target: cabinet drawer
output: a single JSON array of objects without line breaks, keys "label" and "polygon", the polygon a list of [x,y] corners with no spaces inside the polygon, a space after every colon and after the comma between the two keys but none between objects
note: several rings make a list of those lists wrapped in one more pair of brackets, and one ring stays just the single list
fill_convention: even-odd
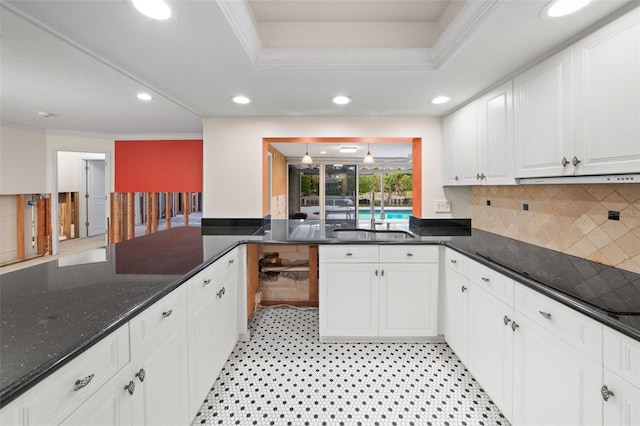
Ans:
[{"label": "cabinet drawer", "polygon": [[188,305],[191,305],[211,292],[215,286],[215,264],[207,267],[188,280],[186,284],[187,291]]},{"label": "cabinet drawer", "polygon": [[174,323],[179,320],[186,310],[186,286],[183,285],[177,288],[169,294],[148,308],[139,315],[130,321],[131,345],[131,358],[134,359],[143,352],[144,346],[156,336],[168,328],[173,326]]},{"label": "cabinet drawer", "polygon": [[360,263],[365,262],[378,262],[378,245],[345,245],[319,246],[319,262],[336,263],[347,263],[356,262]]},{"label": "cabinet drawer", "polygon": [[513,280],[479,263],[469,259],[467,262],[467,275],[470,280],[476,283],[481,287],[502,301],[506,303],[509,307],[513,307],[515,285]]},{"label": "cabinet drawer", "polygon": [[470,259],[463,255],[449,248],[446,248],[445,253],[445,265],[450,268],[464,275],[466,274],[466,266]]},{"label": "cabinet drawer", "polygon": [[422,263],[427,262],[434,263],[438,263],[438,246],[416,245],[384,245],[379,247],[379,257],[381,262],[406,263]]},{"label": "cabinet drawer", "polygon": [[604,358],[603,363],[606,368],[635,386],[640,388],[640,342],[622,334],[606,326],[604,327]]},{"label": "cabinet drawer", "polygon": [[2,409],[1,423],[8,425],[33,425],[56,424],[60,423],[114,376],[129,362],[129,327],[125,325],[109,335],[74,359],[23,395]]},{"label": "cabinet drawer", "polygon": [[226,254],[215,262],[212,266],[214,266],[216,279],[220,278],[227,274],[229,271],[233,271],[237,270],[238,262],[238,251],[239,250],[235,249],[230,252]]},{"label": "cabinet drawer", "polygon": [[569,344],[584,352],[593,359],[601,363],[602,356],[603,333],[601,324],[542,294],[519,284],[515,291],[515,309],[542,327]]}]

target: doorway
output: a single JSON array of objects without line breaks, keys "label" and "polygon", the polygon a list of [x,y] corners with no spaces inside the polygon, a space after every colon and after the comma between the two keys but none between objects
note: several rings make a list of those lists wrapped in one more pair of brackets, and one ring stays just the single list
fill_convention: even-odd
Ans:
[{"label": "doorway", "polygon": [[109,156],[107,152],[93,152],[57,150],[53,152],[52,183],[53,200],[57,200],[57,205],[52,205],[51,212],[51,220],[52,254],[59,254],[59,241],[70,239],[83,239],[89,237],[99,238],[103,236],[106,245],[107,238],[106,234],[109,212],[110,175]]}]

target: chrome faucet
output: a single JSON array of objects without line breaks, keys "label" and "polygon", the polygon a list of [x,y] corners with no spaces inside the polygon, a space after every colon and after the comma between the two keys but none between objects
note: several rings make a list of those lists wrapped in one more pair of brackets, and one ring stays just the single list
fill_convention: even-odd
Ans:
[{"label": "chrome faucet", "polygon": [[380,225],[384,223],[382,222],[376,222],[375,215],[375,192],[372,191],[370,199],[370,207],[371,223],[370,227],[371,231],[376,229],[376,225]]}]

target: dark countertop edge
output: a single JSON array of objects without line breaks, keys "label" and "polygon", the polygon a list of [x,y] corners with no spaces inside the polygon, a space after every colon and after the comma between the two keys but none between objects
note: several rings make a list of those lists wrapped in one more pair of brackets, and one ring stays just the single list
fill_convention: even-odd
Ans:
[{"label": "dark countertop edge", "polygon": [[238,235],[238,240],[225,248],[163,289],[120,316],[102,330],[69,352],[50,362],[42,365],[18,382],[0,391],[0,408],[2,408],[88,349],[121,326],[128,322],[143,311],[232,250],[243,244],[297,244],[320,245],[332,244],[353,245],[364,244],[389,245],[441,245],[452,249],[482,264],[591,318],[619,332],[636,340],[640,341],[640,330],[629,327],[602,311],[552,288],[499,265],[473,253],[468,252],[455,246],[455,243],[448,241],[396,240],[382,241],[354,241],[333,239],[329,240],[298,240],[292,241],[252,239],[247,235]]},{"label": "dark countertop edge", "polygon": [[50,360],[34,369],[31,373],[23,377],[18,381],[5,388],[0,390],[0,409],[1,409],[71,361],[119,328],[130,321],[139,314],[187,281],[192,277],[210,265],[241,244],[245,244],[251,241],[239,240],[221,251],[159,291],[133,308],[114,319],[114,321],[70,351]]},{"label": "dark countertop edge", "polygon": [[606,312],[568,295],[549,286],[526,277],[516,272],[490,261],[483,257],[459,248],[454,243],[444,242],[441,244],[452,249],[510,278],[571,308],[623,334],[636,340],[640,341],[640,330],[627,326],[623,323],[617,320]]}]

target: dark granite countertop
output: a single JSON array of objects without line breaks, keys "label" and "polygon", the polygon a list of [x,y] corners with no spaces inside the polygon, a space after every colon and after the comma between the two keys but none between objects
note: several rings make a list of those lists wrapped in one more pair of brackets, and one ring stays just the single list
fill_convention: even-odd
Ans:
[{"label": "dark granite countertop", "polygon": [[640,315],[610,314],[592,304],[594,300],[605,301],[614,309],[628,306],[635,309],[640,301],[640,275],[605,266],[481,231],[445,228],[409,229],[416,237],[409,240],[382,241],[358,241],[338,240],[331,234],[337,225],[308,221],[271,221],[264,229],[260,225],[220,227],[204,232],[206,228],[180,227],[12,272],[0,275],[0,406],[3,406],[174,289],[239,244],[248,242],[285,244],[289,243],[316,244],[444,244],[627,335],[640,341]]}]

